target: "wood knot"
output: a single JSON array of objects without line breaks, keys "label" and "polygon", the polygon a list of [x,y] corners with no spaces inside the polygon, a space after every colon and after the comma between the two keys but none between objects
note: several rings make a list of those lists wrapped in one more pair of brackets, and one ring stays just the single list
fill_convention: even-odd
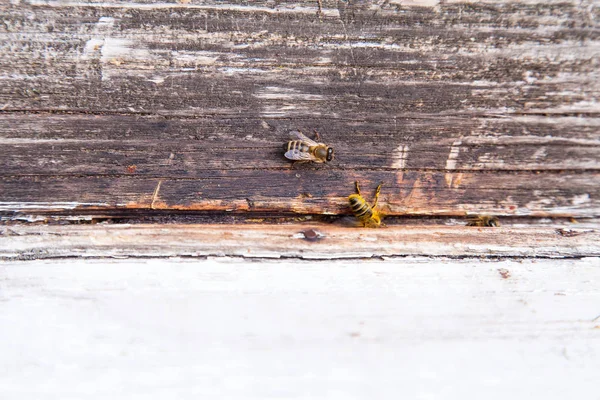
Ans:
[{"label": "wood knot", "polygon": [[314,229],[309,229],[302,232],[300,233],[302,234],[304,239],[312,242],[320,240],[325,237],[322,233]]},{"label": "wood knot", "polygon": [[564,237],[574,237],[583,234],[590,233],[594,232],[594,230],[580,231],[565,229],[560,228],[555,230],[557,233]]}]

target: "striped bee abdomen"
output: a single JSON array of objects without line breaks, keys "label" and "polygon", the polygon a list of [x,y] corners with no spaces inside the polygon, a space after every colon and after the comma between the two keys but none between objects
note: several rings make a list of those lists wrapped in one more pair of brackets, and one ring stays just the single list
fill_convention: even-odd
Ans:
[{"label": "striped bee abdomen", "polygon": [[353,213],[357,218],[361,220],[368,219],[372,217],[372,210],[365,200],[360,195],[354,194],[349,197],[349,202]]},{"label": "striped bee abdomen", "polygon": [[359,183],[356,180],[355,184],[357,193],[349,196],[348,198],[351,209],[354,215],[361,223],[363,227],[372,228],[377,228],[382,226],[382,214],[376,209],[382,183],[378,184],[375,194],[375,199],[373,205],[369,205],[360,193]]},{"label": "striped bee abdomen", "polygon": [[287,150],[289,151],[292,150],[296,150],[303,153],[309,152],[310,148],[310,147],[303,142],[298,140],[299,141],[292,141],[288,142]]}]

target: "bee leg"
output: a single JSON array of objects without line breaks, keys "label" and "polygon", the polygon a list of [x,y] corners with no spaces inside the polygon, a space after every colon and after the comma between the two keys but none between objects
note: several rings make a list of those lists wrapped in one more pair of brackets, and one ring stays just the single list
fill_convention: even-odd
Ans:
[{"label": "bee leg", "polygon": [[379,195],[380,195],[381,187],[383,183],[380,183],[376,189],[374,200],[374,202],[372,206],[372,208],[375,208],[377,206]]},{"label": "bee leg", "polygon": [[367,221],[364,226],[367,228],[371,228],[373,229],[382,227],[386,227],[386,225],[382,222],[371,221]]},{"label": "bee leg", "polygon": [[320,140],[320,136],[319,132],[315,129],[313,130],[315,134],[315,141],[319,142]]},{"label": "bee leg", "polygon": [[358,181],[355,181],[355,185],[357,194],[361,195],[360,194],[360,190]]}]

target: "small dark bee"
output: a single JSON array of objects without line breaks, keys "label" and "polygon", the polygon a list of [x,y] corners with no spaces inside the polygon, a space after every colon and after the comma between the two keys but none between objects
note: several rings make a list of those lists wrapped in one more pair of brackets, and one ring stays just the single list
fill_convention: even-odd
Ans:
[{"label": "small dark bee", "polygon": [[[325,144],[317,142],[307,137],[299,131],[291,131],[290,133],[298,140],[289,141],[287,145],[287,150],[284,156],[291,160],[299,162],[310,162],[323,163],[332,161],[334,157],[334,149]],[[319,140],[319,136],[316,132],[316,139]]]},{"label": "small dark bee", "polygon": [[466,226],[487,227],[499,227],[500,225],[499,220],[496,216],[481,215],[469,217]]},{"label": "small dark bee", "polygon": [[383,215],[375,209],[376,208],[382,184],[380,183],[377,188],[375,193],[374,202],[372,206],[367,203],[360,193],[359,183],[356,181],[355,183],[357,194],[350,195],[348,199],[353,213],[355,216],[361,223],[363,227],[374,228],[380,227],[382,225],[386,226],[381,222]]}]

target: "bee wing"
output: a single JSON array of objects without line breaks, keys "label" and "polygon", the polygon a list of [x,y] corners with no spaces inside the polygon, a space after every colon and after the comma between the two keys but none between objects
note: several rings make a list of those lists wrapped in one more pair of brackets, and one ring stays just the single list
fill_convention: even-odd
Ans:
[{"label": "bee wing", "polygon": [[290,134],[293,137],[298,139],[304,142],[309,146],[313,147],[318,145],[318,143],[313,140],[309,138],[299,131],[291,131]]},{"label": "bee wing", "polygon": [[314,156],[307,152],[302,152],[297,149],[293,149],[288,151],[283,155],[287,158],[291,160],[300,161],[317,161],[317,160]]}]

